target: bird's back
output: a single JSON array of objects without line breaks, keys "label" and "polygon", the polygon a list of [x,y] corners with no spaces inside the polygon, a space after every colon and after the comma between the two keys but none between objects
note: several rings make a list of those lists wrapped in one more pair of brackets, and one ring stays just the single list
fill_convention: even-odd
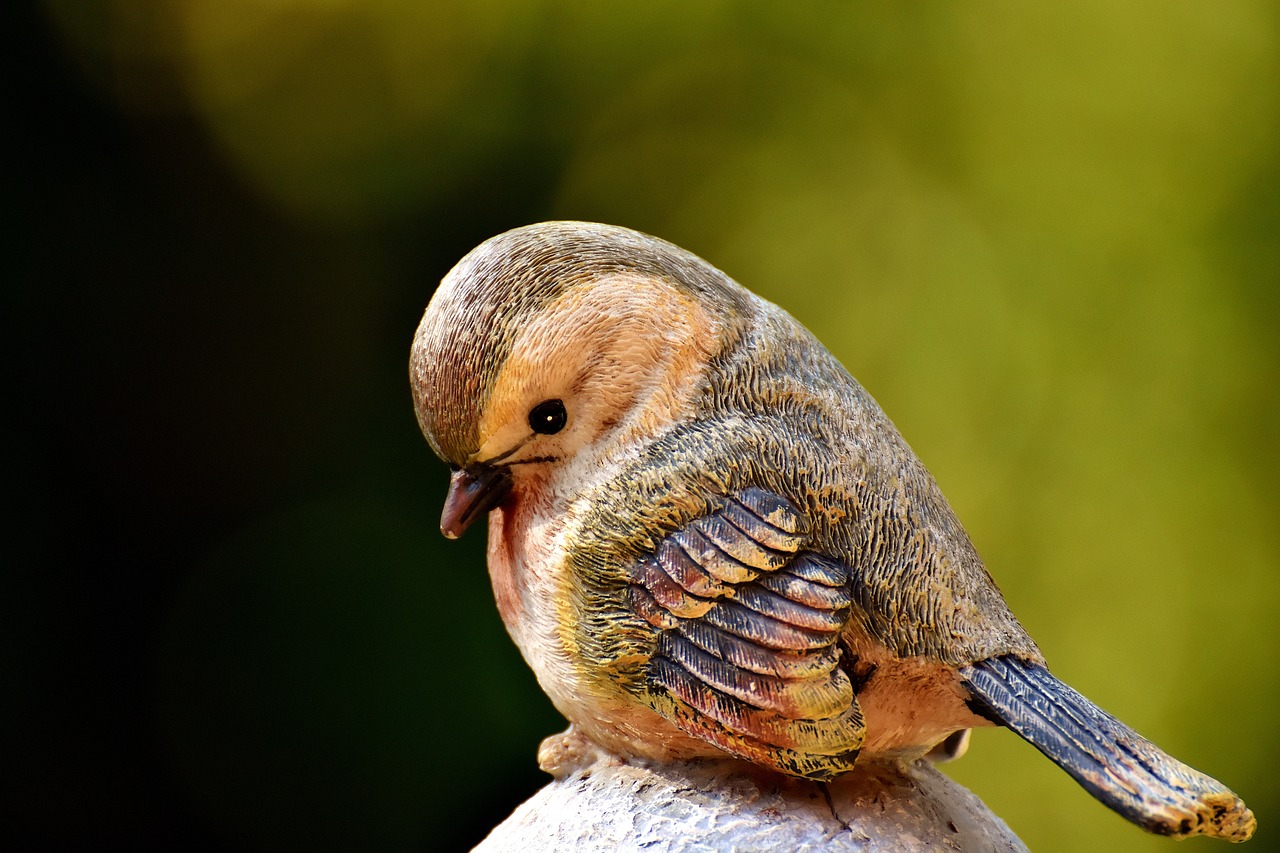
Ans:
[{"label": "bird's back", "polygon": [[713,371],[701,418],[726,424],[729,432],[746,429],[758,454],[744,461],[758,477],[803,508],[815,521],[812,547],[851,566],[856,626],[898,657],[923,657],[955,666],[1010,652],[1040,662],[1038,649],[1011,612],[937,484],[872,397],[816,338],[781,308],[757,298],[755,316],[746,318],[741,339],[724,353]]}]

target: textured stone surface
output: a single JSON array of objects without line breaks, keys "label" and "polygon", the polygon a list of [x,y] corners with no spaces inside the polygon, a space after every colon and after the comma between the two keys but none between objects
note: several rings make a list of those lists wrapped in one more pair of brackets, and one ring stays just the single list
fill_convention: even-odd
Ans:
[{"label": "textured stone surface", "polygon": [[1025,846],[979,799],[926,763],[869,763],[829,785],[776,776],[739,763],[700,762],[659,766],[605,763],[582,769],[553,781],[515,811],[475,849],[484,853],[528,853],[541,850],[696,851],[1025,851]]}]

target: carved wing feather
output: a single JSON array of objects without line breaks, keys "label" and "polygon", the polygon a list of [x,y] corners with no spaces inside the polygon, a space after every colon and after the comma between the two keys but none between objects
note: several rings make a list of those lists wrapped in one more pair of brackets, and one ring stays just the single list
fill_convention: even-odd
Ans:
[{"label": "carved wing feather", "polygon": [[727,499],[713,512],[668,535],[653,553],[631,569],[629,599],[633,611],[658,631],[644,686],[647,702],[682,729],[740,756],[794,775],[827,779],[852,767],[863,738],[863,722],[849,678],[841,668],[839,638],[851,608],[848,567],[803,549],[807,533],[803,518],[790,502],[764,489],[751,488]]}]

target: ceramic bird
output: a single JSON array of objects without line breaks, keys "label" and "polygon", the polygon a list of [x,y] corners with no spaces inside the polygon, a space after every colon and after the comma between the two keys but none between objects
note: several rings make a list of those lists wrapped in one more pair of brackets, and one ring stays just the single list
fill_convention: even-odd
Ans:
[{"label": "ceramic bird", "polygon": [[802,324],[701,259],[668,242],[620,227],[555,221],[516,229],[477,246],[448,273],[427,308],[413,342],[410,373],[417,418],[428,442],[453,471],[440,528],[451,539],[487,513],[489,570],[503,622],[551,700],[583,737],[616,756],[668,760],[730,755],[788,775],[826,781],[850,770],[860,758],[913,758],[954,745],[971,726],[1005,725],[1035,746],[1105,804],[1151,833],[1248,839],[1256,822],[1242,801],[1222,784],[1169,756],[1049,673],[1040,651],[1006,604],[937,484],[872,398]]}]

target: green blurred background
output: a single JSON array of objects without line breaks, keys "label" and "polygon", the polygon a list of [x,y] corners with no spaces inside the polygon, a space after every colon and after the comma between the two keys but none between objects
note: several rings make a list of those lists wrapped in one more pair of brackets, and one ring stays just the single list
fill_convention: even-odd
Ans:
[{"label": "green blurred background", "polygon": [[[698,253],[805,321],[879,400],[942,484],[1008,598],[1063,678],[1185,760],[1223,779],[1250,801],[1262,825],[1251,850],[1279,849],[1280,396],[1280,9],[1275,2],[980,4],[340,0],[53,0],[6,5],[11,66],[5,285],[10,404],[0,605],[1,714],[11,827],[35,847],[223,850],[465,849],[545,781],[533,759],[538,740],[562,726],[501,629],[483,565],[482,535],[447,543],[435,530],[447,476],[415,429],[406,380],[407,345],[434,284],[472,245],[505,228],[554,217],[602,220],[658,234]],[[984,730],[952,769],[1036,850],[1171,850],[1110,814],[1011,733]]]}]

